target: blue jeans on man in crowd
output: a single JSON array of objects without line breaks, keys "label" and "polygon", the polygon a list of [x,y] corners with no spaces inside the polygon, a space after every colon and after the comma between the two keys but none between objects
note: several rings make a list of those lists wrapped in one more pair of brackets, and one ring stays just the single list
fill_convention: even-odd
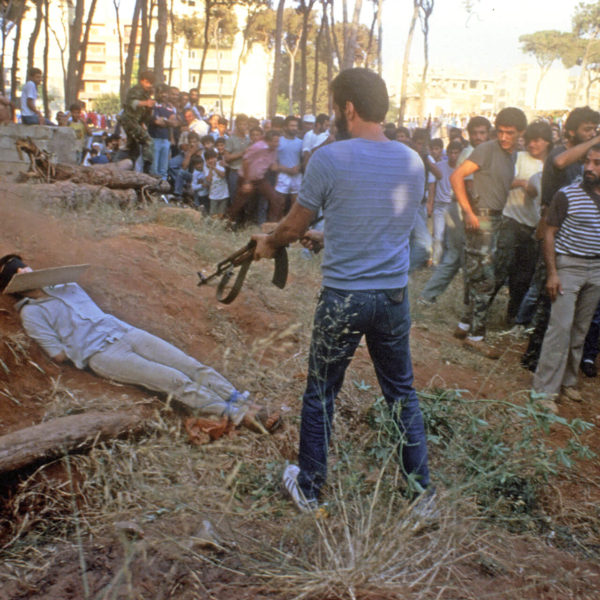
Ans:
[{"label": "blue jeans on man in crowd", "polygon": [[153,150],[154,152],[153,156],[152,173],[160,176],[162,180],[166,180],[169,163],[170,141],[165,138],[153,138]]},{"label": "blue jeans on man in crowd", "polygon": [[416,393],[413,387],[413,372],[409,345],[410,311],[406,290],[387,291],[383,290],[353,291],[323,288],[316,308],[310,349],[307,385],[303,400],[300,440],[298,484],[307,499],[317,498],[327,475],[327,455],[333,420],[334,401],[341,388],[346,370],[363,334],[383,393],[403,437],[399,450],[405,474],[412,474],[423,488],[429,486],[429,477],[426,442],[423,419]]}]

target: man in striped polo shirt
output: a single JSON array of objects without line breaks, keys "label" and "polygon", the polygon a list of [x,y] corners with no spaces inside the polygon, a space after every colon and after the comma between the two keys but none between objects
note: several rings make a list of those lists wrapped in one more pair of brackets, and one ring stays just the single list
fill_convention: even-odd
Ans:
[{"label": "man in striped polo shirt", "polygon": [[546,287],[552,303],[549,326],[544,339],[540,357],[533,381],[534,393],[545,395],[544,405],[556,413],[558,409],[554,401],[562,391],[560,398],[581,401],[581,395],[576,388],[578,367],[580,363],[584,340],[597,305],[600,300],[600,143],[590,148],[585,156],[583,182],[575,183],[560,189],[553,198],[546,216],[547,226],[544,239],[544,256],[547,268]]}]

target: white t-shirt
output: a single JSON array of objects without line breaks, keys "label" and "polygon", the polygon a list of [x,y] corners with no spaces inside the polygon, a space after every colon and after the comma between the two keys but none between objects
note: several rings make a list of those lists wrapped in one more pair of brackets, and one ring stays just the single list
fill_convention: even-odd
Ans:
[{"label": "white t-shirt", "polygon": [[302,142],[302,152],[311,151],[319,146],[328,139],[329,135],[329,131],[325,131],[317,135],[311,128],[304,136]]},{"label": "white t-shirt", "polygon": [[213,173],[212,180],[210,184],[209,197],[210,200],[222,200],[229,197],[229,192],[225,175],[225,169],[221,163],[217,163],[216,169]]},{"label": "white t-shirt", "polygon": [[23,87],[21,97],[21,116],[35,116],[36,112],[31,110],[27,105],[27,99],[32,98],[35,104],[38,96],[36,84],[29,79]]},{"label": "white t-shirt", "polygon": [[[527,195],[525,191],[522,187],[510,189],[506,204],[503,210],[503,215],[513,219],[518,222],[532,227],[536,227],[540,217],[540,202],[539,195],[533,198]],[[543,167],[543,161],[534,158],[527,152],[518,152],[515,167],[515,178],[528,181],[534,175],[542,171]]]}]

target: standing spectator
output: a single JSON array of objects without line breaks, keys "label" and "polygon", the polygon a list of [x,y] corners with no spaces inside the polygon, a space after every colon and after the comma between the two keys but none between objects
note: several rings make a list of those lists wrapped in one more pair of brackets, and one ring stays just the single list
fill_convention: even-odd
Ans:
[{"label": "standing spectator", "polygon": [[119,117],[119,121],[127,137],[127,150],[129,157],[135,164],[141,152],[144,172],[149,173],[153,163],[153,155],[152,140],[146,129],[152,118],[152,112],[155,102],[152,98],[152,93],[155,80],[154,72],[146,70],[139,73],[139,83],[128,90],[123,110]]},{"label": "standing spectator", "polygon": [[[322,113],[317,116],[315,120],[314,125],[311,129],[306,132],[302,140],[302,164],[304,170],[310,157],[316,150],[327,142],[330,138],[329,131],[329,116]],[[305,121],[308,115],[305,117]]]},{"label": "standing spectator", "polygon": [[[453,201],[446,214],[444,245],[444,250],[441,261],[426,284],[418,301],[425,304],[433,303],[440,294],[445,290],[464,263],[464,248],[465,242],[464,225],[458,204],[453,196]],[[491,124],[485,117],[475,116],[468,122],[467,129],[470,143],[459,155],[457,162],[457,168],[469,157],[475,147],[488,140]],[[473,175],[464,178],[468,198],[473,198]],[[468,319],[468,308],[464,312],[465,323]],[[467,298],[463,298],[467,307],[469,303]]]},{"label": "standing spectator", "polygon": [[[561,188],[579,181],[582,176],[583,159],[589,149],[600,142],[600,136],[596,132],[600,119],[600,114],[587,106],[573,109],[566,119],[564,130],[566,139],[565,143],[554,147],[545,161],[542,173],[541,202],[541,216],[537,234],[540,240],[544,239],[545,212],[557,191]],[[530,370],[535,371],[549,318],[551,302],[545,286],[546,276],[546,265],[542,251],[539,258],[532,283],[533,291],[528,291],[527,298],[534,307],[531,323],[532,330],[526,351],[521,359],[521,365]],[[526,312],[524,306],[522,312]]]},{"label": "standing spectator", "polygon": [[280,139],[277,154],[277,164],[275,170],[278,174],[275,189],[281,196],[281,203],[285,207],[289,199],[290,204],[295,201],[302,179],[301,169],[302,153],[302,140],[297,137],[299,129],[299,120],[293,116],[288,116],[285,120],[283,135]]},{"label": "standing spectator", "polygon": [[76,158],[77,164],[81,164],[83,157],[83,152],[86,147],[86,142],[89,137],[91,137],[91,132],[87,124],[83,120],[81,114],[81,106],[79,102],[75,102],[69,108],[71,119],[69,123],[69,127],[74,130],[76,141]]},{"label": "standing spectator", "polygon": [[[320,149],[310,160],[298,199],[287,216],[271,235],[258,234],[252,237],[257,241],[255,259],[270,258],[282,247],[300,238],[306,239],[306,245],[324,242],[323,287],[315,312],[306,389],[304,393],[300,429],[299,465],[288,465],[283,474],[284,486],[300,511],[314,511],[318,506],[320,491],[326,480],[328,448],[332,431],[335,401],[342,386],[347,368],[364,334],[383,395],[401,435],[398,449],[403,471],[409,478],[409,498],[426,490],[430,484],[425,431],[419,402],[413,386],[413,375],[409,344],[410,313],[407,289],[409,261],[408,241],[425,184],[424,168],[417,154],[406,146],[386,139],[380,124],[388,109],[388,94],[384,80],[367,69],[354,68],[343,71],[331,83],[335,115],[339,130],[347,139]],[[325,216],[325,232],[306,231],[320,209]],[[429,507],[433,501],[433,491],[428,491],[424,499]]]},{"label": "standing spectator", "polygon": [[547,270],[546,286],[552,305],[549,323],[543,342],[540,356],[533,380],[533,390],[538,394],[544,394],[543,402],[548,409],[558,413],[555,399],[581,401],[582,397],[577,387],[577,375],[585,337],[600,299],[600,144],[596,144],[587,151],[584,162],[583,183],[575,183],[560,189],[553,198],[546,214],[546,227],[544,237],[544,254]]},{"label": "standing spectator", "polygon": [[225,146],[224,157],[229,169],[228,171],[227,180],[230,198],[234,198],[237,192],[237,187],[244,153],[250,144],[250,140],[248,136],[248,117],[244,114],[238,114],[235,120],[234,130],[226,141]]},{"label": "standing spectator", "polygon": [[532,178],[542,171],[543,164],[552,146],[552,133],[549,125],[541,120],[529,125],[524,136],[527,152],[518,152],[515,169],[515,176],[505,205],[498,235],[495,269],[498,290],[508,279],[509,297],[507,312],[507,325],[513,325],[521,303],[530,285],[536,266],[538,249],[534,234],[540,218],[540,193]]},{"label": "standing spectator", "polygon": [[413,135],[412,142],[412,148],[421,156],[426,172],[427,189],[424,185],[422,201],[417,212],[415,223],[410,238],[410,271],[430,265],[432,242],[432,238],[427,225],[427,210],[426,206],[428,187],[429,183],[435,182],[437,178],[441,178],[441,174],[428,154],[427,149],[427,145],[429,137],[426,129],[416,129]]},{"label": "standing spectator", "polygon": [[268,201],[268,220],[272,222],[279,221],[283,215],[283,205],[280,197],[273,188],[266,177],[271,166],[276,163],[280,137],[276,130],[271,130],[265,134],[264,140],[260,139],[250,146],[244,154],[237,193],[226,214],[227,218],[237,224],[240,220],[244,208],[255,192],[259,192]]},{"label": "standing spectator", "polygon": [[40,110],[37,108],[36,103],[38,96],[38,92],[37,88],[40,84],[42,80],[42,71],[37,68],[31,68],[28,73],[26,82],[22,89],[21,98],[21,123],[27,125],[45,124],[45,120]]},{"label": "standing spectator", "polygon": [[229,198],[224,165],[218,159],[216,151],[212,150],[205,151],[206,171],[207,173],[206,180],[209,187],[209,198],[210,202],[209,209],[209,216],[217,215],[222,216],[225,212],[228,206]]},{"label": "standing spectator", "polygon": [[[198,88],[191,88],[187,97],[186,102],[184,105],[185,110],[188,108],[192,110],[195,116],[199,120],[204,120],[204,108],[199,105],[199,92]],[[205,135],[207,133],[202,133],[201,135]],[[208,125],[206,131],[208,131]]]},{"label": "standing spectator", "polygon": [[176,123],[176,115],[175,110],[168,102],[169,87],[163,84],[157,88],[156,97],[157,101],[153,108],[152,118],[149,125],[148,130],[153,142],[154,155],[152,169],[152,173],[157,175],[166,181],[169,161],[169,154],[171,141],[171,126]]},{"label": "standing spectator", "polygon": [[[469,302],[469,314],[459,322],[455,335],[463,339],[465,346],[489,358],[499,359],[500,353],[485,341],[487,315],[496,290],[496,283],[494,266],[497,236],[502,214],[513,179],[517,144],[527,125],[526,115],[519,108],[509,107],[501,110],[496,117],[495,126],[497,139],[479,145],[462,165],[455,170],[451,177],[451,183],[458,202],[463,211],[465,227],[465,272]],[[463,178],[473,174],[473,197],[469,198]]]},{"label": "standing spectator", "polygon": [[436,165],[443,176],[434,183],[430,184],[430,188],[427,208],[428,216],[433,217],[433,264],[438,265],[442,255],[446,213],[451,205],[452,199],[452,188],[450,182],[450,177],[456,167],[458,157],[462,150],[462,145],[457,141],[452,141],[447,148],[447,154],[448,160],[437,160]]},{"label": "standing spectator", "polygon": [[208,213],[209,205],[209,191],[207,177],[207,171],[205,167],[205,162],[200,154],[195,154],[191,160],[191,164],[192,170],[190,188],[193,195],[193,203],[196,208],[200,208],[203,212]]}]

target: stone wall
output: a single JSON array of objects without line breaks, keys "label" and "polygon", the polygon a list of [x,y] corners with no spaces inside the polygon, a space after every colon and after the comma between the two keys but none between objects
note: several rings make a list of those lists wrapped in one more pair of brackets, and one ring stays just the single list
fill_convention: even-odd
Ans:
[{"label": "stone wall", "polygon": [[13,182],[18,178],[19,174],[27,171],[29,167],[29,160],[25,155],[21,161],[16,150],[15,142],[19,138],[30,137],[38,147],[51,153],[54,162],[76,164],[76,140],[74,131],[69,127],[53,127],[42,125],[9,124],[0,126],[0,174]]}]

